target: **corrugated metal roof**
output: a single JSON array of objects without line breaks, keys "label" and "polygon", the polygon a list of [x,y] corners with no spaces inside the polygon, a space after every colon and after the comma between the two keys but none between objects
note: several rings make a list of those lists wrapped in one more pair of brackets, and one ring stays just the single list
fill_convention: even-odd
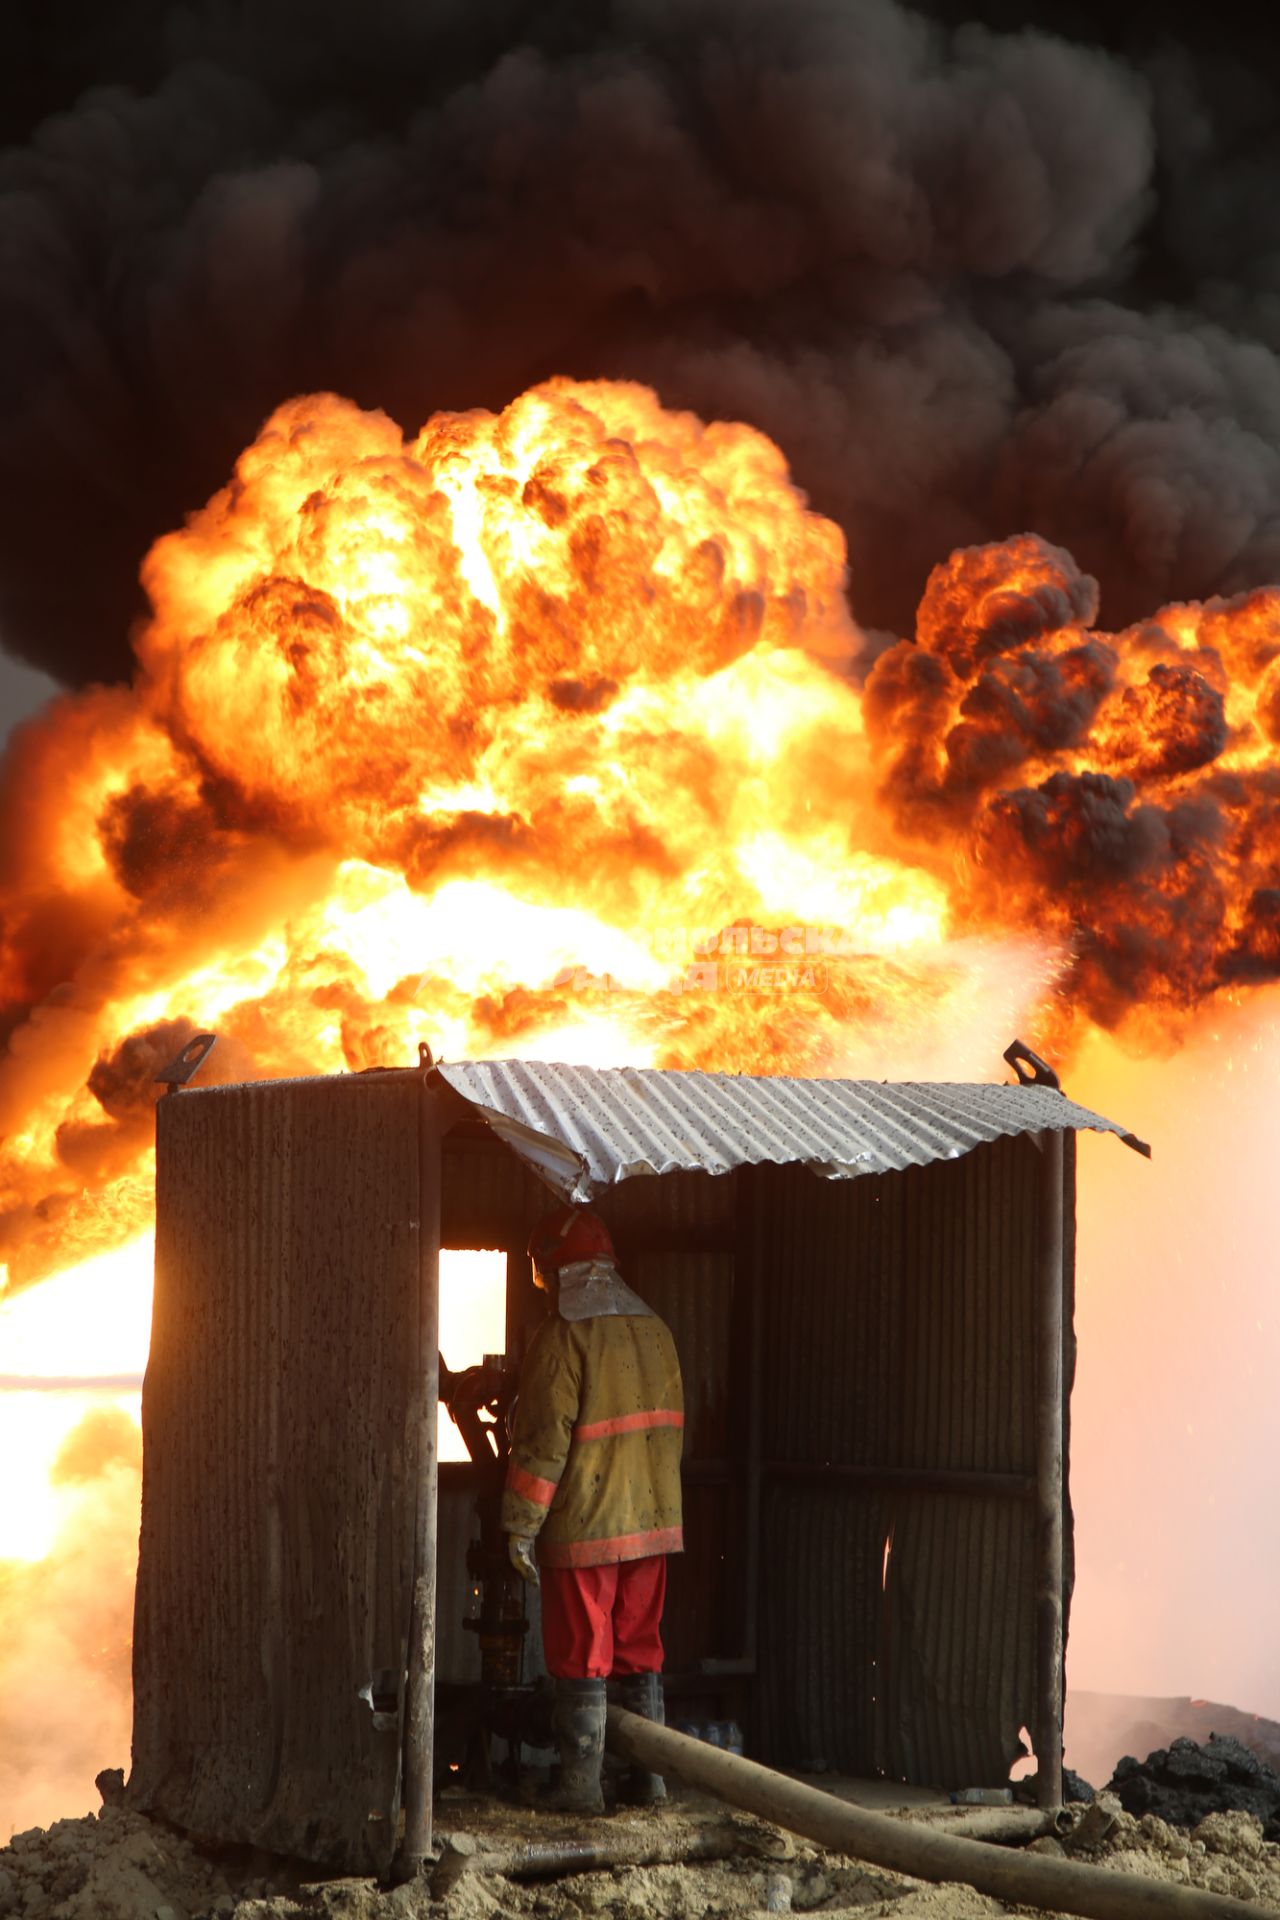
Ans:
[{"label": "corrugated metal roof", "polygon": [[1043,1086],[887,1082],[742,1076],[635,1068],[602,1069],[536,1062],[501,1060],[443,1064],[436,1070],[549,1185],[582,1203],[601,1190],[635,1176],[690,1169],[719,1174],[745,1163],[799,1164],[826,1178],[849,1178],[957,1158],[985,1141],[1044,1130],[1096,1129],[1140,1146],[1126,1129]]}]

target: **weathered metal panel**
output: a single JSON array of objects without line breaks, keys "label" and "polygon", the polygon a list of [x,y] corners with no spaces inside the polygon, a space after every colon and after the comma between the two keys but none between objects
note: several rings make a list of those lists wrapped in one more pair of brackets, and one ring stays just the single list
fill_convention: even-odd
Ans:
[{"label": "weathered metal panel", "polygon": [[484,1061],[443,1065],[437,1071],[540,1176],[568,1197],[583,1201],[636,1176],[697,1169],[719,1175],[743,1164],[797,1164],[828,1178],[852,1178],[957,1158],[990,1141],[1045,1130],[1092,1129],[1114,1133],[1137,1145],[1123,1127],[1067,1100],[1047,1086],[898,1083],[741,1076],[631,1068],[599,1069],[523,1061]]},{"label": "weathered metal panel", "polygon": [[533,1220],[558,1200],[490,1130],[477,1128],[447,1132],[442,1145],[441,1243],[444,1248],[497,1247],[523,1251]]},{"label": "weathered metal panel", "polygon": [[398,1808],[399,1738],[377,1730],[359,1691],[379,1671],[403,1672],[414,1523],[408,1437],[418,1293],[418,1081],[377,1077],[212,1089],[169,1096],[159,1104],[155,1313],[144,1395],[143,1509],[135,1627],[132,1801],[189,1830],[349,1867],[386,1866]]},{"label": "weathered metal panel", "polygon": [[898,1175],[833,1185],[791,1168],[762,1170],[755,1176],[764,1288],[764,1544],[761,1601],[762,1660],[758,1688],[761,1748],[774,1761],[801,1767],[823,1765],[868,1775],[876,1770],[876,1703],[881,1630],[881,1573],[889,1510],[879,1489],[842,1486],[826,1470],[839,1465],[875,1467],[894,1462],[902,1344],[901,1284],[902,1178]]},{"label": "weathered metal panel", "polygon": [[810,1771],[837,1771],[871,1777],[877,1770],[876,1723],[880,1642],[880,1580],[886,1525],[884,1495],[814,1483],[800,1484],[767,1476],[764,1488],[761,1647],[751,1739],[752,1752],[770,1764]]},{"label": "weathered metal panel", "polygon": [[[1038,1150],[1031,1139],[1005,1142],[905,1181],[903,1391],[897,1456],[904,1465],[1028,1475],[1034,1472],[1035,1289],[1039,1197]],[[895,1500],[884,1612],[882,1763],[892,1777],[974,1784],[1002,1783],[1018,1750],[1018,1730],[1034,1718],[1034,1508],[1028,1500],[958,1491],[953,1495],[919,1492]]]},{"label": "weathered metal panel", "polygon": [[765,1437],[766,1547],[762,1588],[763,1641],[771,1652],[758,1684],[761,1733],[773,1760],[955,1785],[1005,1779],[1021,1725],[1031,1723],[1034,1680],[1033,1508],[1025,1496],[1033,1471],[1034,1296],[1038,1194],[1035,1143],[1013,1138],[983,1146],[958,1161],[833,1187],[790,1169],[763,1176],[762,1230],[769,1260],[788,1279],[767,1293],[766,1351],[771,1363]]}]

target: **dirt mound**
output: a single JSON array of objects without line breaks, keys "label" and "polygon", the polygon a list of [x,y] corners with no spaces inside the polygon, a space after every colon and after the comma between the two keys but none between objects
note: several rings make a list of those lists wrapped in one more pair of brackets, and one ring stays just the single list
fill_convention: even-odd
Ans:
[{"label": "dirt mound", "polygon": [[[1114,1794],[1105,1790],[1082,1815],[1075,1833],[1064,1842],[1062,1850],[1073,1859],[1091,1861],[1113,1871],[1217,1894],[1227,1894],[1256,1904],[1261,1912],[1280,1913],[1280,1846],[1264,1842],[1260,1823],[1251,1813],[1235,1811],[1210,1813],[1188,1832],[1150,1812],[1137,1817],[1125,1812]],[[1036,1846],[1045,1850],[1051,1843],[1040,1841]]]},{"label": "dirt mound", "polygon": [[23,1920],[162,1920],[193,1920],[197,1914],[232,1912],[235,1902],[231,1881],[187,1842],[157,1824],[106,1805],[99,1814],[58,1822],[47,1830],[33,1829],[14,1835],[9,1847],[0,1851],[0,1916],[23,1916]]},{"label": "dirt mound", "polygon": [[[100,1814],[21,1834],[0,1855],[0,1920],[593,1920],[700,1920],[709,1912],[733,1920],[767,1912],[817,1913],[868,1920],[985,1920],[1011,1910],[965,1886],[922,1883],[780,1836],[776,1859],[745,1853],[720,1861],[582,1872],[558,1880],[522,1881],[479,1870],[460,1881],[445,1903],[433,1902],[426,1882],[388,1891],[365,1878],[304,1879],[311,1871],[256,1855],[206,1852],[161,1824],[108,1804]],[[1112,1794],[1078,1809],[1080,1824],[1064,1842],[1044,1836],[1031,1849],[1091,1861],[1119,1872],[1245,1898],[1262,1912],[1280,1914],[1280,1847],[1264,1842],[1260,1821],[1247,1811],[1212,1811],[1190,1834],[1149,1813],[1135,1819]],[[678,1801],[641,1818],[665,1833],[719,1817]],[[519,1831],[522,1814],[495,1808],[498,1828]]]},{"label": "dirt mound", "polygon": [[1177,1739],[1166,1749],[1155,1749],[1143,1763],[1128,1755],[1120,1760],[1109,1785],[1126,1811],[1134,1815],[1153,1814],[1174,1826],[1193,1827],[1213,1813],[1241,1812],[1255,1817],[1266,1840],[1280,1842],[1280,1775],[1234,1737],[1214,1734],[1204,1746],[1188,1738]]},{"label": "dirt mound", "polygon": [[[983,1920],[1006,1910],[965,1886],[935,1887],[789,1843],[781,1866],[747,1854],[724,1861],[586,1872],[551,1881],[515,1881],[481,1871],[463,1880],[444,1903],[432,1902],[426,1882],[389,1891],[359,1876],[306,1882],[282,1863],[250,1879],[231,1859],[207,1855],[161,1824],[110,1806],[101,1813],[20,1834],[0,1854],[0,1915],[5,1920],[500,1920],[577,1920],[596,1915],[615,1920],[701,1920],[709,1911],[733,1919],[772,1911],[857,1913],[860,1920]],[[677,1807],[653,1818],[653,1825],[684,1824],[697,1819]]]}]

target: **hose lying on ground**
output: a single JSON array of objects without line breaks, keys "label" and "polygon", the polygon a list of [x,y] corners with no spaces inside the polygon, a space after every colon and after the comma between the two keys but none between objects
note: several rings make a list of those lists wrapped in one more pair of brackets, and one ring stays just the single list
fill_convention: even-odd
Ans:
[{"label": "hose lying on ground", "polygon": [[473,1835],[457,1831],[445,1840],[441,1855],[431,1874],[430,1893],[433,1901],[445,1900],[461,1878],[478,1873],[499,1874],[508,1878],[537,1878],[629,1867],[721,1860],[748,1852],[770,1857],[769,1838],[778,1843],[778,1835],[750,1830],[750,1823],[729,1817],[689,1832],[624,1834],[604,1832],[594,1840],[545,1840],[484,1845]]},{"label": "hose lying on ground", "polygon": [[1013,1854],[978,1840],[951,1837],[930,1828],[856,1807],[778,1773],[612,1706],[608,1707],[607,1744],[610,1751],[640,1767],[679,1779],[835,1852],[928,1881],[964,1883],[995,1898],[1095,1920],[1246,1920],[1257,1920],[1258,1909],[1242,1900],[1040,1855]]},{"label": "hose lying on ground", "polygon": [[1062,1839],[1072,1832],[1075,1822],[1069,1810],[1062,1808],[1051,1811],[1037,1808],[1008,1806],[1004,1807],[979,1807],[961,1810],[952,1807],[920,1808],[920,1817],[930,1823],[931,1830],[943,1832],[947,1837],[960,1837],[1010,1845],[1024,1845],[1044,1835]]}]

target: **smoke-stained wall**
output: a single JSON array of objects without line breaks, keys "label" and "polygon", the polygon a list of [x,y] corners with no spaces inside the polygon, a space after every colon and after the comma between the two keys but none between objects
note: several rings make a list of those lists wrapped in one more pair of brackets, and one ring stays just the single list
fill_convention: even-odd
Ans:
[{"label": "smoke-stained wall", "polygon": [[0,103],[14,142],[0,158],[0,487],[0,631],[6,645],[72,683],[126,672],[139,560],[152,540],[207,497],[270,408],[289,393],[332,387],[414,426],[438,408],[500,405],[549,372],[644,378],[670,403],[761,426],[785,448],[814,505],[846,530],[854,608],[865,626],[904,631],[929,569],[953,547],[1035,527],[1097,576],[1115,626],[1171,598],[1237,592],[1280,573],[1280,465],[1274,96],[1243,58],[1192,59],[1164,14],[1140,63],[1044,32],[930,20],[885,0],[631,0],[607,8],[308,4],[282,0],[229,9],[201,0],[183,8],[54,9],[18,29]]}]

